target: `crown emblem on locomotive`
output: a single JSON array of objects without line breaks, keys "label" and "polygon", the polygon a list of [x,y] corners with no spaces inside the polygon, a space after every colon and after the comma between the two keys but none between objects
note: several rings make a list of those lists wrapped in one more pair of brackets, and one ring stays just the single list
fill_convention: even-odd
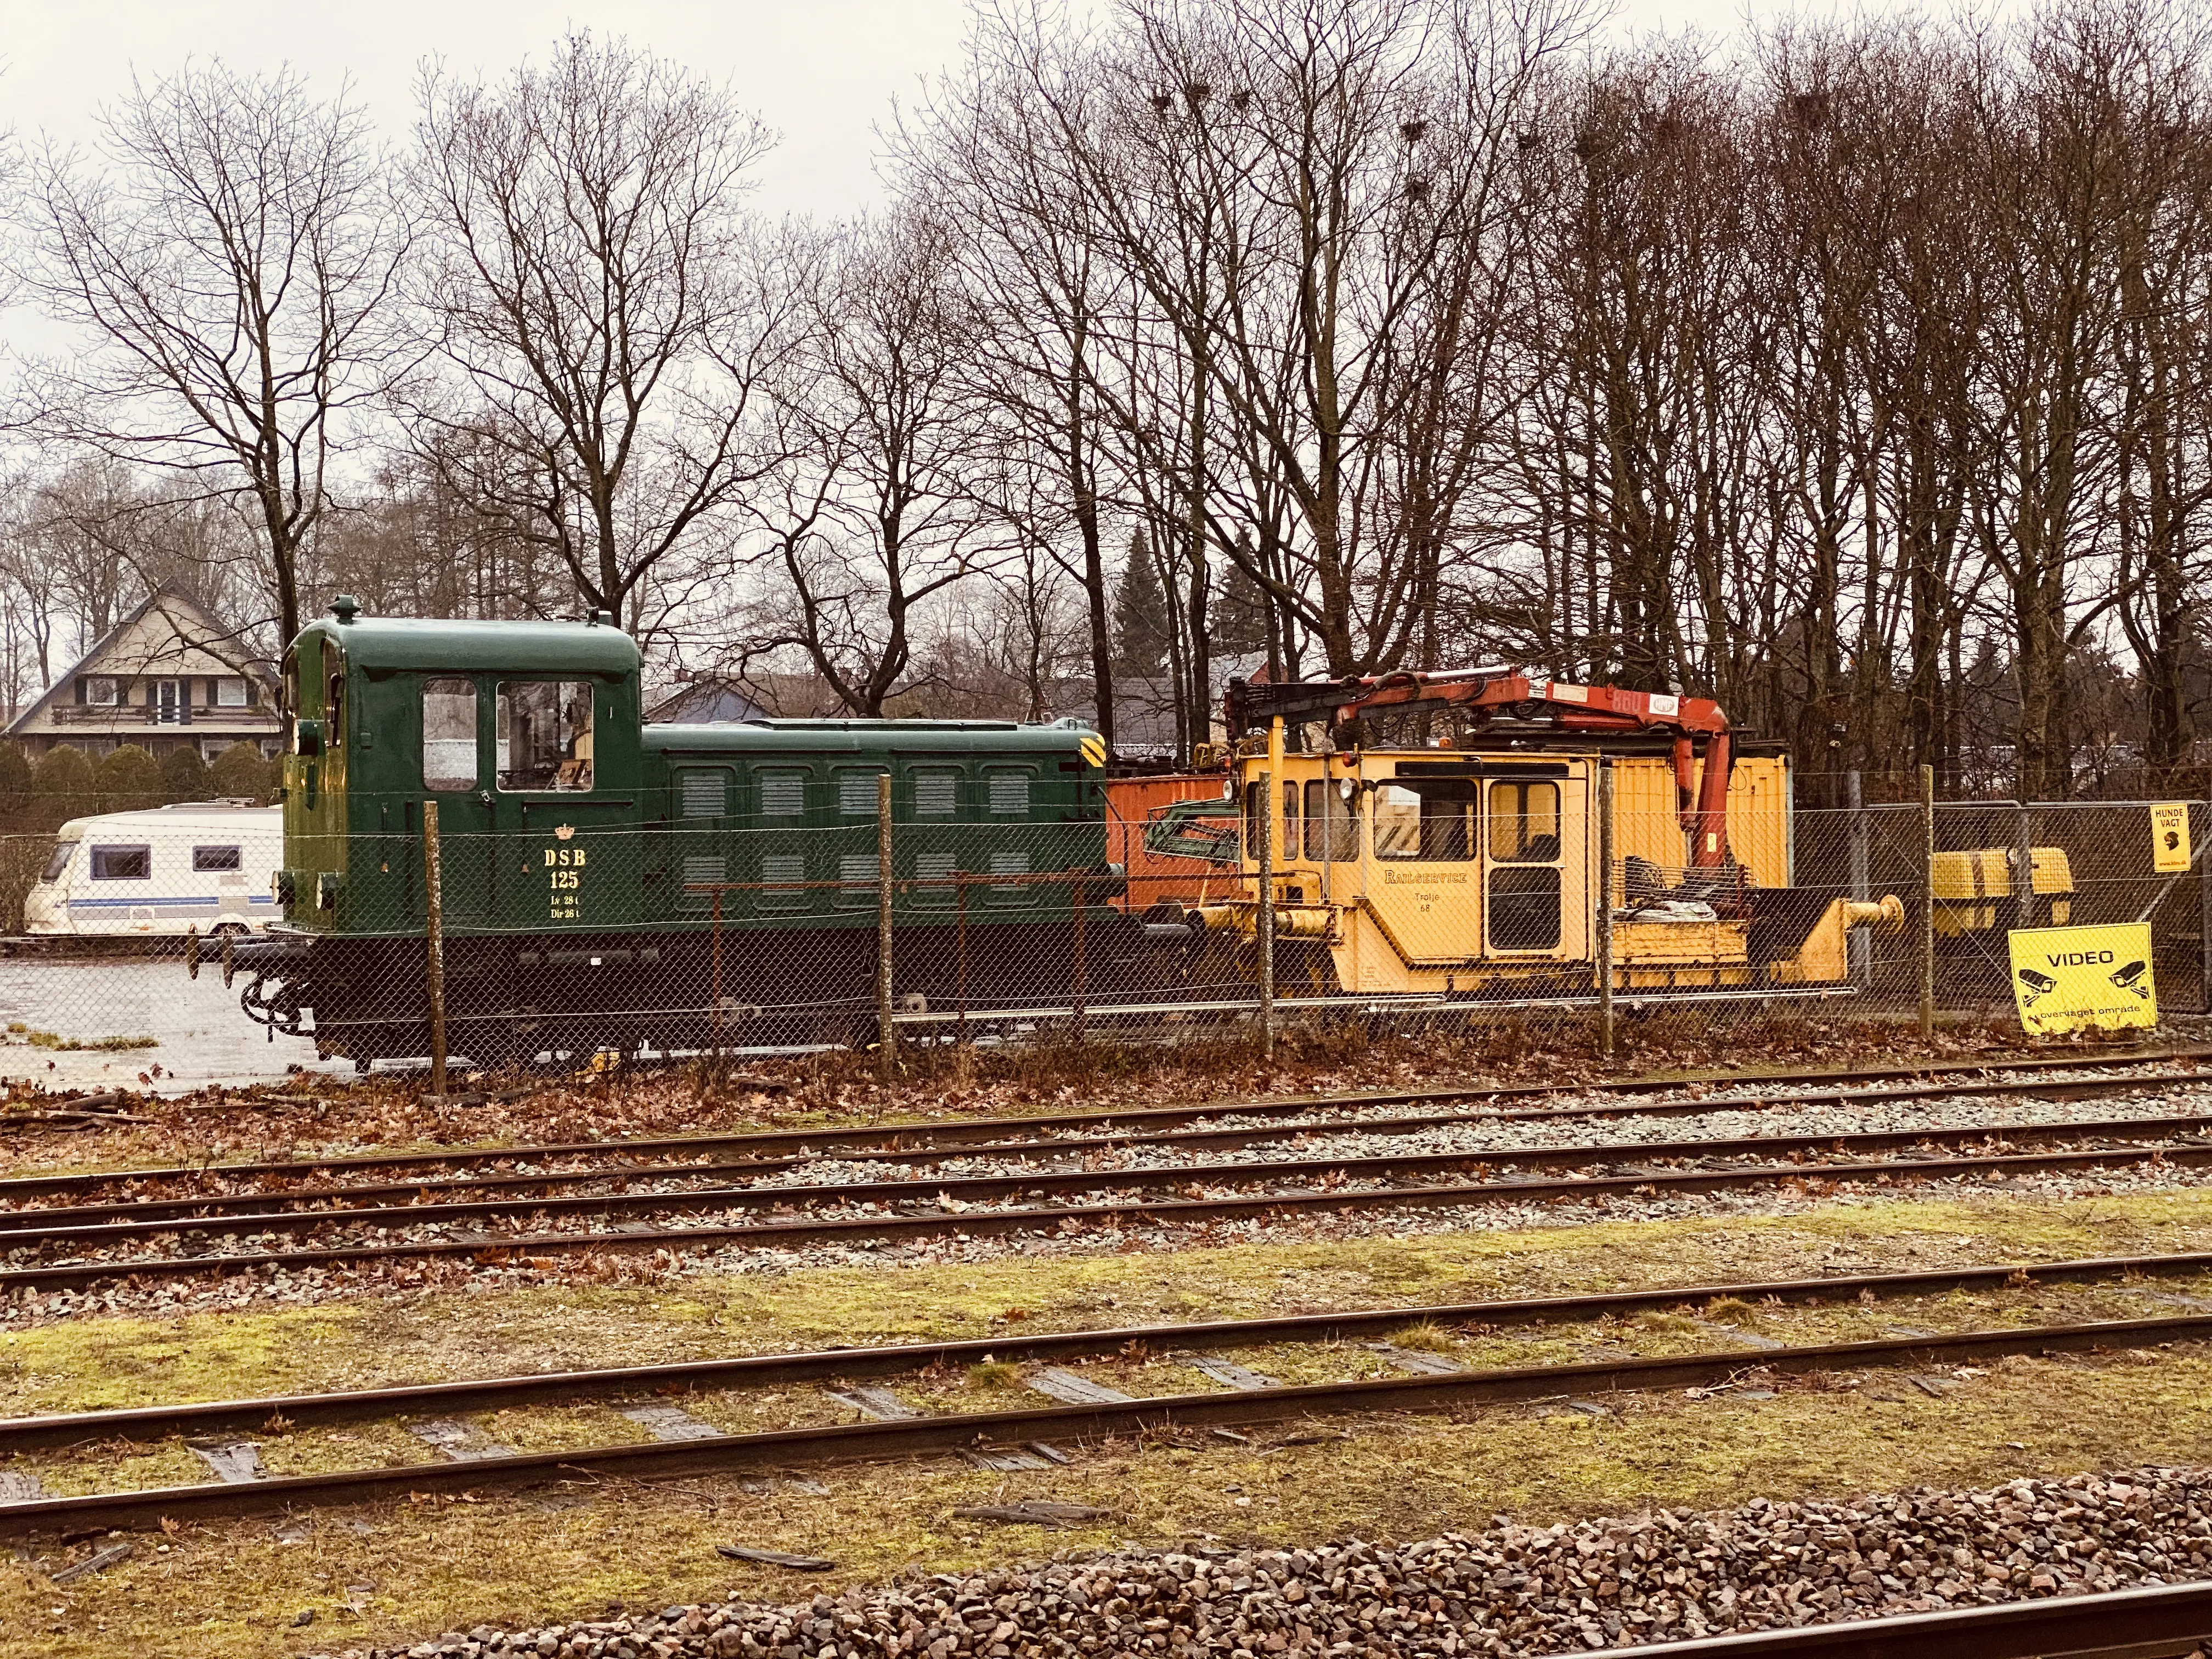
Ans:
[{"label": "crown emblem on locomotive", "polygon": [[574,838],[574,828],[571,824],[563,823],[556,827],[554,834],[557,839],[564,842]]}]

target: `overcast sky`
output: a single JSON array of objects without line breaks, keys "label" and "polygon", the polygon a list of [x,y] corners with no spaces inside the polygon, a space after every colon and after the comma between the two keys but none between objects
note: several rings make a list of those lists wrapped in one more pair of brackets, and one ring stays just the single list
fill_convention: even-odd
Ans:
[{"label": "overcast sky", "polygon": [[[919,81],[955,57],[969,14],[969,0],[725,0],[715,4],[672,0],[380,0],[345,6],[261,0],[18,0],[0,37],[0,127],[81,141],[98,104],[140,76],[167,74],[191,57],[219,57],[238,70],[269,70],[289,61],[323,94],[349,76],[364,103],[396,137],[404,135],[412,113],[411,90],[417,64],[434,53],[459,72],[498,74],[575,25],[625,37],[728,82],[783,136],[760,173],[760,204],[773,211],[851,212],[875,198],[876,128],[888,122],[895,100],[911,102]],[[1616,25],[1632,33],[1690,27],[1723,37],[1741,26],[1747,3],[1763,21],[1785,9],[1765,0],[1620,0]],[[1868,0],[1852,10],[1904,10],[1894,0]],[[1796,10],[1825,17],[1832,9],[1816,3]]]}]

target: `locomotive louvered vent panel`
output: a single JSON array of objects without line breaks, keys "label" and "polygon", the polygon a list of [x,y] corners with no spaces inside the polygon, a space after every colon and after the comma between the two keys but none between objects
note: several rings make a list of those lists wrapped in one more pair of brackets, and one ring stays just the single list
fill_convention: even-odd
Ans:
[{"label": "locomotive louvered vent panel", "polygon": [[957,773],[920,773],[914,776],[915,811],[917,817],[953,817],[957,811]]},{"label": "locomotive louvered vent panel", "polygon": [[718,770],[690,770],[680,775],[680,802],[682,815],[687,817],[720,817],[726,811],[726,775]]},{"label": "locomotive louvered vent panel", "polygon": [[805,859],[803,855],[765,855],[762,860],[762,879],[765,884],[798,885],[805,879]]},{"label": "locomotive louvered vent panel", "polygon": [[879,873],[878,856],[875,853],[845,854],[840,861],[840,881],[847,886],[873,886]]},{"label": "locomotive louvered vent panel", "polygon": [[[1030,858],[1028,851],[999,851],[992,853],[990,860],[990,873],[998,876],[1018,876],[1030,873]],[[994,889],[994,896],[1005,902],[1019,903],[1030,896],[1024,885],[1010,885]]]},{"label": "locomotive louvered vent panel", "polygon": [[957,854],[951,852],[923,852],[915,856],[915,872],[917,878],[927,879],[948,878],[957,872]]},{"label": "locomotive louvered vent panel", "polygon": [[723,883],[726,878],[726,862],[723,858],[707,856],[687,856],[683,860],[683,882],[687,888],[700,884]]},{"label": "locomotive louvered vent panel", "polygon": [[840,775],[839,784],[840,814],[843,816],[873,816],[878,811],[878,774],[847,772]]},{"label": "locomotive louvered vent panel", "polygon": [[760,811],[765,816],[800,816],[805,811],[805,776],[798,774],[763,774],[759,776]]},{"label": "locomotive louvered vent panel", "polygon": [[1030,777],[1024,773],[994,772],[989,775],[989,799],[991,814],[1025,816],[1030,811]]}]

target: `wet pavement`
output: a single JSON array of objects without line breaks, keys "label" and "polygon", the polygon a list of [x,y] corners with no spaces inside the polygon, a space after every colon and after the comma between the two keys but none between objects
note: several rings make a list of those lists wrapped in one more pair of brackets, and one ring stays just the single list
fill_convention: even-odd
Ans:
[{"label": "wet pavement", "polygon": [[[153,1087],[163,1093],[181,1092],[213,1084],[240,1085],[280,1079],[294,1069],[350,1074],[349,1060],[318,1061],[312,1042],[280,1035],[274,1041],[240,1008],[237,988],[226,989],[211,964],[191,979],[179,959],[136,957],[118,958],[0,958],[0,1020],[27,1029],[9,1032],[0,1051],[0,1079],[35,1080],[57,1088]],[[152,1037],[155,1046],[115,1049],[68,1049],[33,1044],[32,1032],[89,1045],[103,1039]]]}]

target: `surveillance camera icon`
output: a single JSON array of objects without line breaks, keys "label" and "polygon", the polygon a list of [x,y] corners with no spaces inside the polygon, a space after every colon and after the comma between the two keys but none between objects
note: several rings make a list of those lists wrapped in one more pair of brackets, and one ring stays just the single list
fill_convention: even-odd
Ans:
[{"label": "surveillance camera icon", "polygon": [[2151,987],[2143,981],[2148,963],[2138,959],[2129,963],[2108,976],[2111,982],[2117,987],[2131,991],[2140,1000],[2148,1000],[2151,994]]},{"label": "surveillance camera icon", "polygon": [[2056,979],[2039,970],[2023,968],[2018,971],[2018,979],[2028,988],[2028,995],[2023,999],[2023,1007],[2033,1007],[2040,998],[2056,990],[2059,982]]}]

